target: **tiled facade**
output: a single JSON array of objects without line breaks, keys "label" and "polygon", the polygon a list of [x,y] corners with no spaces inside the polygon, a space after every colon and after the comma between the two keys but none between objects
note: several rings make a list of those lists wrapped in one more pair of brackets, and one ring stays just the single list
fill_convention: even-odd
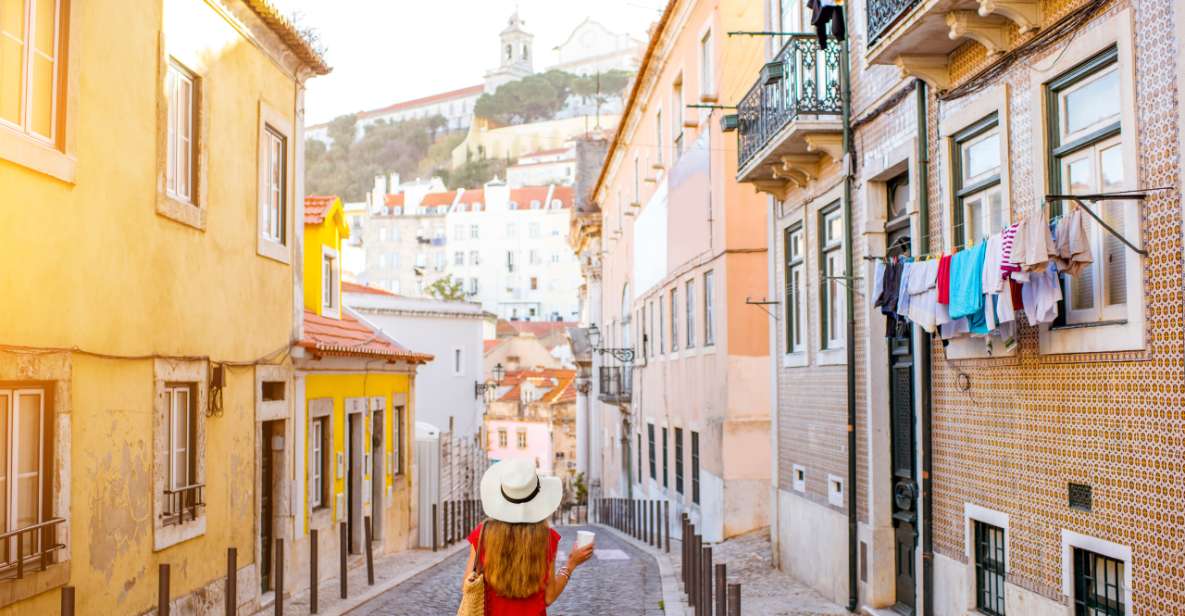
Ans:
[{"label": "tiled facade", "polygon": [[[1007,614],[1074,614],[1072,548],[1085,546],[1123,562],[1126,614],[1185,614],[1185,528],[1179,500],[1185,485],[1182,406],[1185,345],[1182,334],[1182,201],[1177,189],[1153,193],[1140,208],[1140,230],[1127,233],[1149,253],[1141,262],[1143,310],[1136,299],[1126,324],[1057,330],[1021,325],[1017,351],[989,356],[970,342],[929,343],[929,358],[933,524],[923,518],[914,552],[916,600],[899,595],[893,551],[892,494],[889,483],[889,351],[880,310],[870,305],[874,262],[863,257],[886,254],[886,180],[907,173],[910,236],[917,252],[924,221],[933,253],[952,249],[951,133],[996,111],[1004,145],[1005,219],[1013,222],[1039,207],[1047,191],[1042,84],[1114,45],[1125,84],[1134,83],[1133,104],[1123,103],[1122,147],[1133,154],[1126,188],[1175,187],[1181,180],[1180,44],[1173,35],[1182,8],[1169,0],[1135,1],[1046,0],[1040,3],[1042,29],[1090,4],[1098,5],[1087,19],[1047,48],[1020,59],[971,94],[949,97],[950,90],[991,71],[1000,58],[967,37],[947,54],[942,74],[899,70],[884,58],[904,26],[894,26],[869,49],[864,2],[848,5],[854,166],[851,241],[854,255],[856,454],[858,604],[874,609],[909,603],[920,614],[927,596],[936,615],[976,612],[972,523],[977,519],[1005,528]],[[758,186],[770,194],[771,299],[779,301],[771,362],[776,385],[772,530],[780,566],[837,601],[848,601],[847,499],[834,500],[831,480],[848,477],[846,361],[821,348],[820,209],[842,198],[843,165],[826,157],[809,182]],[[787,354],[786,228],[804,228],[805,352]],[[922,476],[924,337],[914,332],[912,353],[917,477]],[[924,592],[922,528],[928,523],[933,536],[932,588]],[[1090,485],[1093,495],[1091,512],[1069,507],[1069,483]],[[919,151],[919,100],[914,74],[925,79],[925,153]],[[1012,24],[1003,39],[1010,49],[1039,35],[1041,28],[1023,34]],[[928,221],[920,220],[921,165],[927,173]],[[1143,323],[1144,345],[1126,333]],[[768,29],[779,30],[776,11],[767,10]],[[921,2],[914,11],[934,11],[934,3]],[[914,503],[922,511],[925,494]]]}]

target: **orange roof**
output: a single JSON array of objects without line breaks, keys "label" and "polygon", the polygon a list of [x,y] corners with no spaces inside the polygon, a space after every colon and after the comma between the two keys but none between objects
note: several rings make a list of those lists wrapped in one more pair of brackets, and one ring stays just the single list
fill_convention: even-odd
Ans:
[{"label": "orange roof", "polygon": [[574,193],[573,187],[569,186],[556,186],[553,192],[552,197],[553,200],[557,199],[561,201],[563,208],[568,208],[572,206]]},{"label": "orange roof", "polygon": [[327,212],[337,198],[336,196],[310,195],[305,198],[305,224],[320,224],[324,222]]},{"label": "orange roof", "polygon": [[500,340],[483,340],[484,353],[488,353],[500,345],[502,341]]},{"label": "orange roof", "polygon": [[410,108],[418,107],[452,99],[466,98],[484,93],[484,85],[476,85],[400,102],[384,107],[358,113],[359,119],[363,118],[386,114]]},{"label": "orange roof", "polygon": [[[538,338],[543,338],[558,333],[563,333],[569,328],[578,326],[577,322],[549,321],[499,321],[497,329],[500,336],[506,331],[506,335],[514,335],[514,331],[520,334],[525,333],[530,333]],[[503,327],[501,323],[506,323],[509,327]]]},{"label": "orange roof", "polygon": [[535,151],[521,155],[520,158],[523,158],[539,156],[545,156],[559,154],[568,152],[572,150],[572,148],[563,147],[565,148],[560,148],[544,149]]},{"label": "orange roof", "polygon": [[549,403],[560,401],[564,398],[565,390],[574,383],[577,371],[569,369],[540,369],[538,370],[523,370],[507,372],[501,383],[502,386],[511,386],[503,395],[499,397],[499,401],[515,401],[520,399],[522,382],[534,379],[552,379],[557,382],[545,393],[538,400]]},{"label": "orange roof", "polygon": [[399,297],[398,295],[381,289],[349,281],[341,281],[341,292],[368,294],[395,297]]},{"label": "orange roof", "polygon": [[526,187],[510,189],[510,200],[515,203],[521,208],[529,207],[532,200],[539,201],[542,207],[547,207],[546,199],[548,192],[548,186],[526,186]]},{"label": "orange roof", "polygon": [[484,202],[484,189],[468,189],[463,192],[459,202],[465,204],[470,204],[478,202]]},{"label": "orange roof", "polygon": [[448,192],[427,193],[421,201],[421,206],[432,206],[451,205],[455,199],[456,195],[456,191],[446,191]]},{"label": "orange roof", "polygon": [[413,352],[403,347],[380,332],[371,328],[348,313],[343,312],[341,320],[319,315],[305,309],[303,321],[304,337],[298,344],[316,354],[346,356],[381,357],[391,360],[402,360],[414,363],[426,363],[434,358],[430,355]]},{"label": "orange roof", "polygon": [[311,68],[318,75],[328,74],[332,69],[327,65],[321,56],[308,42],[294,25],[277,10],[269,0],[246,0],[247,5],[265,24],[300,60]]},{"label": "orange roof", "polygon": [[388,206],[400,206],[404,205],[404,193],[397,193],[395,194],[389,194],[385,195],[384,203]]}]

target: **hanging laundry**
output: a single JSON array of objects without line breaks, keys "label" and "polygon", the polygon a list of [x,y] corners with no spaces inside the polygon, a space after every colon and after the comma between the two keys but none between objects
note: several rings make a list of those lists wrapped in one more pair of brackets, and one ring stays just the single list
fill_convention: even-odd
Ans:
[{"label": "hanging laundry", "polygon": [[1077,275],[1093,261],[1089,237],[1085,224],[1084,215],[1080,208],[1076,206],[1072,206],[1069,212],[1059,221],[1055,234],[1055,245],[1057,249],[1058,263],[1058,269],[1070,275]]},{"label": "hanging laundry", "polygon": [[983,306],[982,275],[983,263],[987,243],[982,241],[973,248],[956,253],[951,259],[950,272],[950,298],[949,313],[952,320],[982,312]]},{"label": "hanging laundry", "polygon": [[1001,260],[1000,265],[1001,277],[1007,279],[1012,273],[1020,271],[1019,265],[1014,262],[1013,255],[1014,242],[1019,224],[1012,224],[1004,229],[1001,233]]},{"label": "hanging laundry", "polygon": [[940,332],[940,337],[944,340],[949,340],[959,336],[970,332],[968,318],[964,317],[952,320],[944,324],[939,328]]},{"label": "hanging laundry", "polygon": [[950,271],[951,255],[942,255],[939,260],[937,284],[937,303],[944,305],[949,305],[950,301]]},{"label": "hanging laundry", "polygon": [[999,294],[1003,289],[1003,280],[1001,273],[1003,260],[1002,255],[1002,234],[995,234],[986,240],[987,245],[982,273],[982,285],[984,294]]},{"label": "hanging laundry", "polygon": [[911,271],[909,290],[911,296],[908,317],[912,321],[928,333],[934,333],[936,325],[935,320],[935,309],[937,301],[937,291],[936,286],[938,261],[933,259],[917,263]]},{"label": "hanging laundry", "polygon": [[1023,221],[1014,241],[1012,259],[1019,264],[1024,272],[1041,272],[1045,270],[1049,261],[1057,257],[1057,250],[1053,239],[1047,214],[1044,208],[1040,207],[1038,211]]},{"label": "hanging laundry", "polygon": [[1022,294],[1026,318],[1031,325],[1037,325],[1054,321],[1058,315],[1058,303],[1062,298],[1061,287],[1057,272],[1056,264],[1050,262],[1045,271],[1032,273],[1029,281],[1022,286]]},{"label": "hanging laundry", "polygon": [[[874,302],[879,301],[879,299],[883,290],[883,278],[885,273],[886,265],[882,259],[875,262],[873,281],[874,285],[872,295]],[[880,304],[876,302],[875,306],[880,306]]]},{"label": "hanging laundry", "polygon": [[886,337],[894,337],[897,327],[896,307],[903,265],[900,261],[894,260],[886,264],[884,269],[881,292],[875,300],[875,305],[880,307],[886,318]]},{"label": "hanging laundry", "polygon": [[810,22],[815,28],[820,49],[827,48],[827,27],[830,26],[831,34],[836,40],[843,41],[846,35],[846,29],[842,1],[832,0],[808,0],[807,5],[811,12],[811,18]]},{"label": "hanging laundry", "polygon": [[907,287],[912,270],[916,266],[912,261],[906,260],[903,265],[898,296],[898,301],[895,312],[900,317],[908,316],[910,298]]}]

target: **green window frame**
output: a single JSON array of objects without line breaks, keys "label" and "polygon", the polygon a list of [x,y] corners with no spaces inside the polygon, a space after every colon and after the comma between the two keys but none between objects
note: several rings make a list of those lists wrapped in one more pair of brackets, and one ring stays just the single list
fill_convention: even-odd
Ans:
[{"label": "green window frame", "polygon": [[[954,134],[951,139],[951,156],[953,181],[954,207],[951,214],[953,238],[955,247],[965,248],[1002,229],[1005,218],[1001,170],[1006,161],[999,160],[994,172],[981,172],[967,179],[966,157],[975,146],[982,144],[990,144],[994,136],[998,149],[998,140],[1002,138],[998,114],[993,113]],[[994,197],[999,216],[992,217],[990,202]],[[969,211],[981,214],[981,220],[968,220]]]},{"label": "green window frame", "polygon": [[680,427],[674,427],[675,451],[675,488],[677,493],[682,494],[684,491],[684,460],[683,429]]},{"label": "green window frame", "polygon": [[841,300],[842,280],[845,277],[842,252],[844,242],[840,204],[837,202],[818,211],[818,243],[820,288],[820,334],[821,348],[825,350],[842,348],[844,343],[844,331],[842,327],[844,306]]},{"label": "green window frame", "polygon": [[804,303],[805,251],[805,240],[803,226],[801,222],[786,228],[783,233],[784,255],[784,268],[786,340],[786,354],[805,352]]},{"label": "green window frame", "polygon": [[699,478],[700,466],[699,441],[699,433],[695,431],[691,431],[691,480],[692,502],[696,504],[700,504],[700,482]]}]

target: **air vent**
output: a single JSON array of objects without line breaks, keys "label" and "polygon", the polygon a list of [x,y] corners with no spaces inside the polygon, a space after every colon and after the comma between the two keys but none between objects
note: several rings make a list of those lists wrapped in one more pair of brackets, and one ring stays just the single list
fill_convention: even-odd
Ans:
[{"label": "air vent", "polygon": [[1072,483],[1068,483],[1068,499],[1070,508],[1088,512],[1092,511],[1092,489],[1090,485]]}]

